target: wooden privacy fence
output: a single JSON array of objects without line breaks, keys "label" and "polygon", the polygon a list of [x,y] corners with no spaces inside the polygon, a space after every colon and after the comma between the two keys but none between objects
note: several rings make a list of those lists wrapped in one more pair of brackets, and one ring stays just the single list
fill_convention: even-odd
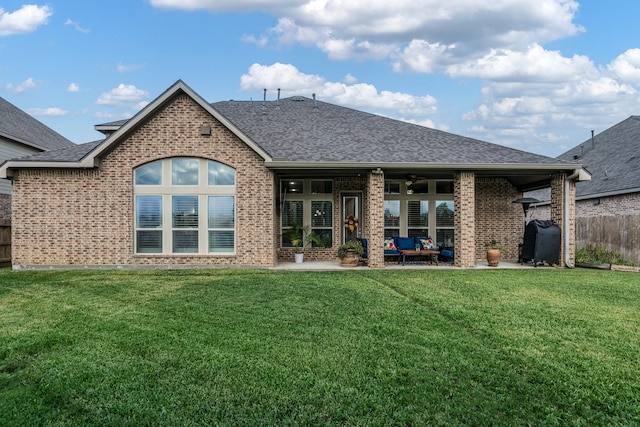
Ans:
[{"label": "wooden privacy fence", "polygon": [[0,267],[5,267],[11,265],[11,219],[0,219]]},{"label": "wooden privacy fence", "polygon": [[624,259],[640,265],[640,215],[622,215],[618,216],[583,217],[576,219],[576,243],[578,248],[582,248],[590,246],[594,246],[608,250],[612,250],[619,251]]}]

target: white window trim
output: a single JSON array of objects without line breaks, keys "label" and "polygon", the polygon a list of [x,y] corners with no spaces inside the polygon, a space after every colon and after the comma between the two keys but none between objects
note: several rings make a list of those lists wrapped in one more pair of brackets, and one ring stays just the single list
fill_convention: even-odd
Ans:
[{"label": "white window trim", "polygon": [[[332,247],[333,245],[336,219],[334,214],[335,208],[334,194],[335,190],[335,182],[330,179],[314,179],[298,178],[294,179],[282,180],[280,184],[282,193],[282,186],[288,181],[303,181],[303,189],[302,193],[286,193],[286,201],[303,201],[303,225],[309,225],[311,229],[316,229],[331,230],[332,236]],[[311,203],[317,201],[330,202],[332,209],[332,223],[330,227],[313,227],[312,222],[312,214]],[[332,182],[332,193],[321,193],[311,194],[311,181],[328,181]],[[282,236],[290,227],[285,227],[282,222],[283,220],[283,215],[280,215],[280,230],[281,234],[280,241],[280,246],[284,248],[289,248],[288,246],[284,246]]]},{"label": "white window trim", "polygon": [[[428,201],[428,230],[431,238],[436,239],[437,229],[453,229],[453,227],[436,227],[436,209],[438,201],[454,201],[454,195],[451,193],[436,193],[436,182],[441,181],[453,181],[444,179],[430,179],[424,181],[428,181],[429,190],[427,194],[407,194],[408,187],[404,181],[391,179],[384,182],[388,182],[399,183],[400,187],[400,194],[390,193],[385,193],[384,198],[385,201],[400,200],[400,227],[385,227],[385,229],[399,229],[399,236],[408,236],[409,229],[415,229],[418,227],[408,227],[408,201],[415,201],[424,200]],[[453,207],[455,212],[456,206]]]},{"label": "white window trim", "polygon": [[[222,163],[214,160],[196,157],[199,161],[198,179],[199,185],[172,185],[172,175],[171,160],[178,158],[195,158],[186,156],[174,157],[156,160],[162,162],[162,185],[135,185],[135,167],[132,172],[134,176],[133,207],[133,225],[134,235],[133,250],[135,256],[173,256],[177,257],[194,256],[214,256],[219,257],[236,255],[237,245],[237,214],[236,185],[208,185],[208,161]],[[162,253],[151,253],[137,252],[137,231],[146,229],[137,227],[136,220],[136,196],[144,196],[148,195],[162,195]],[[184,253],[173,253],[173,231],[177,229],[173,228],[173,196],[182,196],[192,195],[198,197],[198,252]],[[234,246],[231,252],[209,252],[208,233],[217,229],[208,227],[208,196],[234,196]],[[142,167],[147,164],[137,166]]]}]

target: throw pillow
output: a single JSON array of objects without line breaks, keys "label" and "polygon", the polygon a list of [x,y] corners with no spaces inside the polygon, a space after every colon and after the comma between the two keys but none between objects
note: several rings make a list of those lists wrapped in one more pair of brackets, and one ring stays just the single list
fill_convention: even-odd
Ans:
[{"label": "throw pillow", "polygon": [[396,250],[396,248],[395,243],[393,239],[385,239],[384,244],[384,250]]},{"label": "throw pillow", "polygon": [[435,250],[436,248],[436,246],[431,238],[426,238],[428,239],[421,239],[421,245],[423,249],[430,250]]}]

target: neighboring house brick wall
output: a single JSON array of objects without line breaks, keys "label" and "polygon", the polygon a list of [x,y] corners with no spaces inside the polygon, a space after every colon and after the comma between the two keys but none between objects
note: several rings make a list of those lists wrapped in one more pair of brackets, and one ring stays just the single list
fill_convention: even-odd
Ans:
[{"label": "neighboring house brick wall", "polygon": [[[274,174],[264,167],[264,161],[226,128],[188,97],[183,95],[175,98],[164,108],[144,123],[103,159],[99,169],[85,170],[19,170],[14,182],[13,231],[13,265],[246,265],[269,266],[274,265]],[[151,161],[173,156],[190,156],[206,158],[226,164],[236,169],[236,254],[220,256],[200,255],[134,255],[133,192],[133,168]],[[202,125],[212,125],[212,136],[201,136],[199,130]]]},{"label": "neighboring house brick wall", "polygon": [[601,197],[594,199],[581,200],[576,202],[576,210],[578,218],[605,216],[640,215],[640,193],[630,193],[615,196]]},{"label": "neighboring house brick wall", "polygon": [[486,255],[486,243],[493,239],[497,241],[505,248],[504,259],[518,259],[518,245],[522,243],[524,232],[524,217],[522,205],[512,203],[523,195],[504,178],[477,178],[475,187],[476,197],[475,213],[476,223],[475,259],[484,259]]}]

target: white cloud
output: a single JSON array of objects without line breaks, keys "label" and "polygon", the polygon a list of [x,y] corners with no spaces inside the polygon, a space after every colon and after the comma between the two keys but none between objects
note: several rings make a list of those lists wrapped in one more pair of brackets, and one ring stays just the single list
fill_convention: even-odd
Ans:
[{"label": "white cloud", "polygon": [[77,31],[84,33],[89,33],[90,31],[89,29],[81,27],[79,23],[75,22],[70,19],[67,19],[66,23],[65,21],[65,25],[70,25],[74,27]]},{"label": "white cloud", "polygon": [[250,11],[272,11],[281,8],[289,8],[294,7],[300,3],[298,0],[273,0],[269,1],[261,0],[166,0],[150,0],[149,3],[153,6],[160,8],[171,9],[196,10],[208,10],[214,12],[218,12],[239,11],[243,12]]},{"label": "white cloud", "polygon": [[[530,151],[549,151],[541,144],[549,144],[562,152],[584,139],[588,129],[604,129],[636,112],[640,97],[638,90],[631,85],[617,81],[603,72],[599,72],[594,68],[584,70],[581,75],[577,68],[574,78],[568,77],[561,81],[543,82],[511,82],[491,81],[486,83],[482,90],[483,102],[476,109],[465,114],[463,119],[473,124],[466,131],[479,138]],[[554,74],[554,67],[549,67],[549,73]],[[531,145],[533,140],[539,145]]]},{"label": "white cloud", "polygon": [[[606,65],[595,64],[588,56],[545,49],[548,42],[570,37],[585,31],[575,20],[579,5],[577,0],[393,0],[187,0],[149,0],[156,7],[193,10],[202,9],[217,13],[232,11],[260,11],[273,15],[278,23],[242,39],[260,46],[295,44],[314,47],[334,60],[388,60],[396,73],[441,74],[470,87],[481,84],[480,99],[462,118],[467,127],[455,132],[531,151],[547,152],[575,142],[575,133],[585,129],[603,129],[638,111],[640,100],[640,48],[629,49]],[[430,116],[439,108],[435,97],[385,91],[347,75],[342,82],[328,82],[321,76],[302,73],[291,64],[255,65],[241,79],[242,88],[249,91],[282,88],[285,95],[314,93],[326,100],[415,122],[432,124]]]},{"label": "white cloud", "polygon": [[[579,5],[575,0],[539,0],[535,2],[527,0],[450,0],[446,2],[439,0],[396,0],[392,2],[384,0],[274,0],[267,2],[263,0],[149,0],[154,7],[193,10],[201,9],[219,13],[233,11],[259,11],[269,13],[278,19],[277,25],[264,31],[262,35],[244,36],[245,40],[264,46],[268,40],[273,43],[298,43],[316,46],[333,59],[394,57],[396,69],[430,73],[434,66],[426,66],[421,62],[412,66],[410,53],[420,46],[429,46],[434,54],[446,49],[445,61],[449,61],[449,57],[464,58],[482,57],[490,48],[512,48],[559,39],[580,32],[584,29],[572,22]],[[432,55],[420,49],[430,59],[427,63],[438,62],[439,55]]]},{"label": "white cloud", "polygon": [[575,79],[577,75],[589,78],[598,77],[598,72],[589,58],[585,56],[575,55],[571,58],[563,57],[558,51],[547,51],[537,44],[533,44],[525,50],[517,51],[505,49],[491,49],[486,55],[473,61],[468,61],[448,66],[445,72],[454,77],[471,77],[499,81],[503,80],[516,81],[557,82]]},{"label": "white cloud", "polygon": [[347,106],[374,111],[393,111],[412,118],[421,117],[423,121],[425,115],[432,114],[437,111],[437,102],[435,98],[429,95],[423,96],[416,96],[405,93],[386,91],[379,91],[374,85],[361,83],[335,82],[328,82],[321,76],[301,73],[295,66],[289,64],[276,63],[272,65],[253,64],[248,72],[241,77],[241,88],[245,91],[261,91],[265,88],[271,89],[273,94],[280,87],[282,97],[297,95],[310,96],[313,92],[320,98],[327,101]]},{"label": "white cloud", "polygon": [[70,83],[67,88],[67,91],[70,92],[74,93],[75,92],[79,92],[80,90],[80,88],[78,84],[76,83]]},{"label": "white cloud", "polygon": [[611,73],[622,81],[633,83],[640,83],[640,49],[634,48],[635,49],[630,49],[617,57],[612,63],[608,65],[608,69]]},{"label": "white cloud", "polygon": [[65,116],[69,114],[69,111],[58,107],[51,107],[47,108],[36,108],[28,109],[27,111],[30,115],[37,116],[47,116],[54,117]]},{"label": "white cloud", "polygon": [[130,65],[119,63],[116,68],[117,71],[122,73],[134,71],[140,69],[144,67],[144,65],[134,64],[128,64]]},{"label": "white cloud", "polygon": [[353,84],[358,82],[358,79],[349,73],[343,78],[343,82],[346,84]]},{"label": "white cloud", "polygon": [[96,100],[96,104],[117,107],[137,108],[140,106],[144,107],[147,102],[142,100],[149,95],[147,91],[136,88],[134,85],[130,85],[120,84],[117,88],[113,89],[109,92],[104,93]]},{"label": "white cloud", "polygon": [[53,14],[53,10],[49,6],[27,5],[23,5],[21,8],[13,12],[6,12],[0,6],[0,36],[29,33],[36,30],[40,26],[47,24],[49,17]]},{"label": "white cloud", "polygon": [[34,79],[30,77],[26,80],[19,84],[20,85],[15,86],[12,84],[8,84],[6,85],[6,89],[13,93],[22,93],[26,91],[27,90],[35,88],[37,85]]}]

